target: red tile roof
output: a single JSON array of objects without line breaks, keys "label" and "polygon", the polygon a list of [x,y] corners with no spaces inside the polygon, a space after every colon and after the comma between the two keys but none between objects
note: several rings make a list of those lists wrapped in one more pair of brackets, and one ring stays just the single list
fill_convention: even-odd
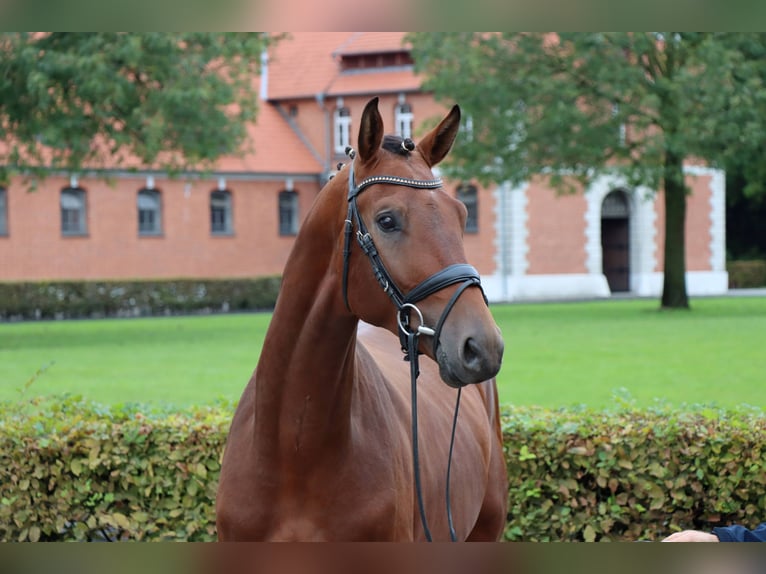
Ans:
[{"label": "red tile roof", "polygon": [[[322,164],[302,141],[271,103],[260,101],[256,124],[247,125],[246,142],[243,147],[246,151],[242,156],[229,155],[221,157],[214,163],[213,170],[219,172],[227,172],[271,174],[317,174],[324,170]],[[154,165],[147,165],[128,150],[122,150],[118,157],[112,156],[108,161],[113,169],[159,170],[163,160],[169,160],[171,154],[161,154]],[[93,141],[94,148],[104,150],[103,156],[109,158],[108,147],[100,137]],[[50,165],[52,158],[47,148],[41,148],[43,164]],[[8,152],[11,143],[3,140],[0,144],[0,157]],[[91,164],[82,166],[85,172],[91,169],[109,168],[109,165]],[[24,158],[30,163],[38,163],[31,158]]]},{"label": "red tile roof", "polygon": [[356,32],[349,36],[345,43],[335,50],[335,54],[340,56],[347,55],[396,52],[405,50],[409,50],[409,45],[404,43],[405,32]]},{"label": "red tile roof", "polygon": [[338,75],[327,89],[327,95],[332,96],[376,94],[415,91],[420,89],[421,79],[408,69],[391,69],[389,70],[368,70],[345,72]]},{"label": "red tile roof", "polygon": [[248,138],[251,149],[244,157],[225,156],[217,161],[215,167],[217,171],[239,171],[262,173],[273,173],[316,174],[322,171],[322,164],[303,143],[271,103],[261,101],[256,123],[248,126]]},{"label": "red tile roof", "polygon": [[[411,69],[405,68],[341,72],[339,58],[344,55],[391,52],[401,50],[405,33],[401,32],[297,32],[289,34],[275,45],[270,53],[267,76],[267,99],[274,100],[313,98],[320,94],[336,96],[357,94],[361,95],[419,90],[422,81]],[[216,165],[216,170],[225,171],[316,173],[322,171],[321,163],[304,144],[277,110],[267,102],[262,102],[256,125],[249,127],[249,136],[255,151],[242,158],[230,157],[221,158]]]},{"label": "red tile roof", "polygon": [[268,74],[268,98],[277,100],[284,99],[313,97],[321,93],[332,95],[359,93],[402,91],[418,89],[422,81],[410,70],[367,70],[363,72],[341,72],[338,60],[343,55],[396,52],[402,50],[405,32],[295,32],[276,44],[271,53]]},{"label": "red tile roof", "polygon": [[350,32],[304,32],[302,33],[292,33],[286,38],[278,42],[270,54],[268,72],[268,99],[278,99],[312,97],[323,92],[338,72],[338,66],[332,52],[350,37]]}]

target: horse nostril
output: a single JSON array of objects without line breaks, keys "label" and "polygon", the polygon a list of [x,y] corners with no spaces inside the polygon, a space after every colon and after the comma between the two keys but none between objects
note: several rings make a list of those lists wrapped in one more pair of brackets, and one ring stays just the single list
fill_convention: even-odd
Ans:
[{"label": "horse nostril", "polygon": [[482,361],[480,348],[478,344],[474,339],[469,337],[464,344],[463,353],[463,360],[466,367],[477,371],[481,366]]}]

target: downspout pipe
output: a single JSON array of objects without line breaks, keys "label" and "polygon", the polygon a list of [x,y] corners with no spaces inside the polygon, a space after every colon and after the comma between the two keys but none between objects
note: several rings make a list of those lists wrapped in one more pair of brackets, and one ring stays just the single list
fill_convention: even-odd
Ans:
[{"label": "downspout pipe", "polygon": [[319,108],[323,112],[324,122],[324,152],[322,185],[326,182],[331,172],[331,136],[332,132],[330,111],[326,106],[326,94],[323,92],[319,92],[315,94],[315,99]]}]

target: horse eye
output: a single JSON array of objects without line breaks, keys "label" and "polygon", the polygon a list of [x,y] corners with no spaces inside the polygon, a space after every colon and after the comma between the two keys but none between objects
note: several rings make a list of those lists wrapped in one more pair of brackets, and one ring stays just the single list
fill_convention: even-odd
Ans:
[{"label": "horse eye", "polygon": [[377,218],[377,224],[380,229],[385,232],[391,232],[397,230],[397,223],[394,217],[389,214],[383,214]]}]

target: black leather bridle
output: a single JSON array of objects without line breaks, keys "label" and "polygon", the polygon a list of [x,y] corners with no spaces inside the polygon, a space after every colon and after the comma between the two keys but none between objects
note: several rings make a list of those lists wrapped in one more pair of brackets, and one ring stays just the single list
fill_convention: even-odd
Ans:
[{"label": "black leather bridle", "polygon": [[[417,285],[406,295],[399,289],[383,263],[358,209],[357,196],[368,187],[378,184],[396,185],[418,189],[439,189],[442,185],[442,179],[418,180],[396,176],[376,175],[366,177],[357,186],[354,176],[354,161],[349,166],[348,191],[348,213],[345,221],[344,238],[342,291],[346,308],[351,311],[348,300],[348,274],[351,251],[351,238],[355,223],[357,228],[356,237],[358,243],[370,262],[376,279],[397,308],[400,341],[405,360],[410,361],[412,405],[412,433],[415,482],[421,519],[427,541],[433,540],[424,513],[419,467],[417,415],[417,378],[419,374],[418,347],[420,334],[433,337],[433,352],[436,357],[441,331],[445,321],[460,295],[469,287],[476,286],[481,290],[484,301],[488,304],[477,270],[469,264],[453,264],[432,275]],[[447,287],[457,283],[461,284],[446,305],[434,329],[424,326],[422,314],[415,304]],[[449,480],[461,389],[459,388],[454,416],[447,474],[446,501],[451,540],[456,540],[452,519],[449,492]],[[412,330],[410,317],[413,310],[418,315],[419,325]]]},{"label": "black leather bridle", "polygon": [[[357,229],[356,238],[362,250],[369,259],[376,279],[397,308],[402,350],[407,353],[405,334],[409,332],[410,310],[417,310],[416,303],[449,286],[458,283],[463,283],[445,309],[437,324],[436,329],[430,329],[421,324],[414,333],[433,336],[433,350],[435,355],[439,341],[439,335],[444,322],[459,296],[467,287],[474,286],[481,288],[480,276],[475,268],[468,264],[453,264],[430,276],[404,295],[393,280],[382,261],[358,209],[357,198],[362,191],[375,184],[385,184],[396,185],[418,189],[436,189],[442,187],[442,180],[438,178],[431,180],[417,180],[395,176],[379,175],[369,176],[356,185],[354,175],[354,164],[352,160],[349,168],[348,191],[348,213],[345,222],[344,256],[342,289],[346,308],[351,311],[348,301],[348,273],[351,250],[351,238],[355,222]],[[487,300],[482,288],[482,294],[486,304]]]}]

